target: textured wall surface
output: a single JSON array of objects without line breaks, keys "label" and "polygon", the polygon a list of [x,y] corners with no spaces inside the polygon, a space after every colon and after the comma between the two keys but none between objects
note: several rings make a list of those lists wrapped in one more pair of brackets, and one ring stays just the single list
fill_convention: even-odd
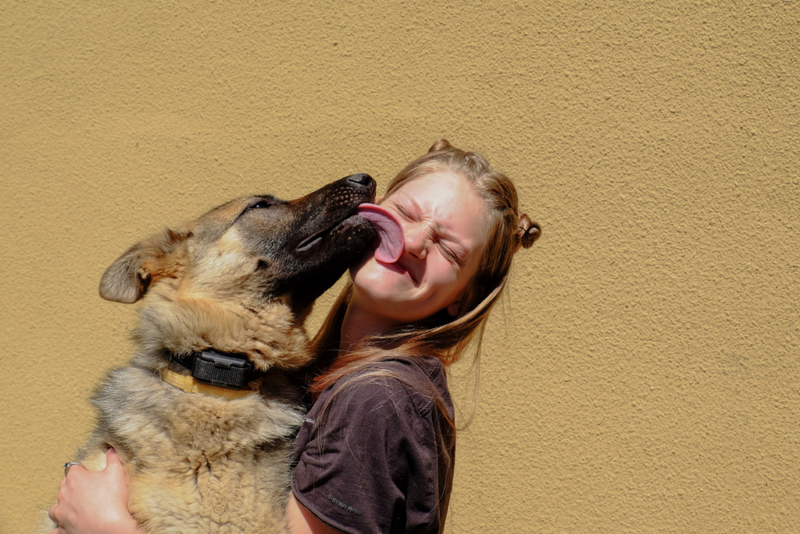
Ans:
[{"label": "textured wall surface", "polygon": [[[268,191],[289,198],[352,172],[369,172],[383,184],[440,136],[482,154],[517,181],[526,210],[545,228],[542,240],[517,256],[511,291],[487,332],[481,368],[480,400],[471,426],[460,434],[456,479],[448,532],[800,532],[800,112],[800,4],[794,1],[476,2],[189,2],[10,0],[0,5],[0,232],[1,417],[0,532],[28,532],[38,511],[53,502],[64,463],[91,426],[90,390],[107,370],[128,360],[137,307],[103,302],[96,293],[103,269],[138,238],[196,215],[238,194]],[[469,412],[467,369],[456,369],[453,386]],[[319,324],[330,296],[319,303],[311,324]]]}]

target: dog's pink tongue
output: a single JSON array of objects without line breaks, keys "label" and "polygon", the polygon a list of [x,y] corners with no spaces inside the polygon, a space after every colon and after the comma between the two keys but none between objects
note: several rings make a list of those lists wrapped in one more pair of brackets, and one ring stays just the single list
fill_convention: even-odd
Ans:
[{"label": "dog's pink tongue", "polygon": [[403,252],[404,242],[403,230],[394,215],[378,205],[365,203],[360,205],[357,213],[371,222],[379,235],[380,241],[378,246],[375,251],[374,255],[376,259],[385,263],[393,263],[397,261]]}]

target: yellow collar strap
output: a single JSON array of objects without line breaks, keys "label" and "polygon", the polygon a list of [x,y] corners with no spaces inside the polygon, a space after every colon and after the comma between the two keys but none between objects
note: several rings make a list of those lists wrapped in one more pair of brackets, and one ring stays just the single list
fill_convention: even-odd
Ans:
[{"label": "yellow collar strap", "polygon": [[223,397],[229,399],[236,399],[254,392],[251,390],[243,390],[229,389],[210,385],[198,382],[194,377],[178,373],[169,369],[162,369],[161,374],[162,380],[188,393],[201,393]]}]

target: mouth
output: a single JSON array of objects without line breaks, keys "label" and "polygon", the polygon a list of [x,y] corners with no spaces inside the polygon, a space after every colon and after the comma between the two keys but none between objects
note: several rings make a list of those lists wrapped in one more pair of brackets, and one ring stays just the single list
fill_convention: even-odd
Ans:
[{"label": "mouth", "polygon": [[299,252],[306,252],[312,249],[321,242],[325,237],[345,228],[346,226],[359,224],[362,221],[367,222],[364,218],[355,214],[348,217],[336,224],[324,230],[318,232],[310,236],[299,243],[295,250]]},{"label": "mouth", "polygon": [[404,262],[402,257],[395,262],[391,263],[387,263],[379,262],[384,267],[401,275],[408,275],[414,285],[419,285],[419,282],[413,270],[408,268],[408,267]]}]

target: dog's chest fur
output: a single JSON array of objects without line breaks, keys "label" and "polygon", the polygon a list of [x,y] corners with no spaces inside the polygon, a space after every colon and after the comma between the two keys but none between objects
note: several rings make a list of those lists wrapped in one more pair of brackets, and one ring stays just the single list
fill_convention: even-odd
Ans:
[{"label": "dog's chest fur", "polygon": [[233,400],[198,394],[185,393],[162,381],[150,371],[136,368],[123,368],[112,373],[99,391],[94,401],[99,410],[101,424],[85,450],[97,454],[99,442],[117,444],[125,460],[130,492],[129,509],[136,519],[150,532],[284,532],[283,515],[290,481],[287,467],[294,433],[302,422],[303,413],[292,406],[255,394]]}]

